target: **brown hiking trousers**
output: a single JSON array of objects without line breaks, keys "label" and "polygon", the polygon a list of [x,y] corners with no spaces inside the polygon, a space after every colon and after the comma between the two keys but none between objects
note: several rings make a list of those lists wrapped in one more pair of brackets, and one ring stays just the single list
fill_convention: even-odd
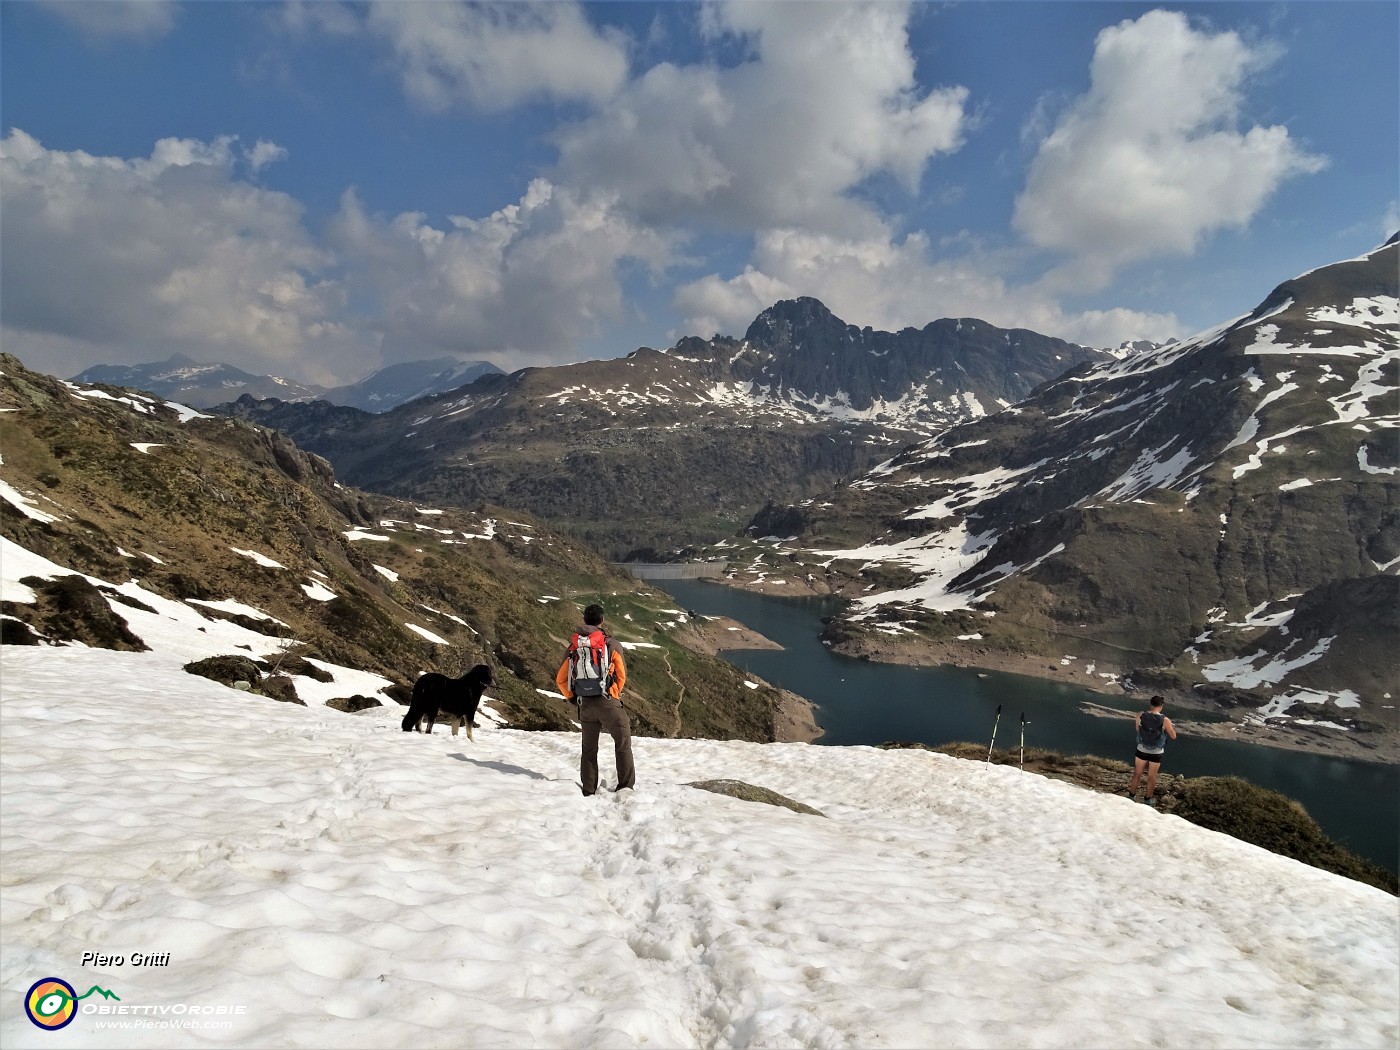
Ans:
[{"label": "brown hiking trousers", "polygon": [[618,788],[634,788],[635,778],[631,742],[630,719],[619,701],[611,698],[583,699],[578,712],[582,729],[581,784],[584,795],[593,795],[597,790],[599,774],[598,761],[598,746],[601,731],[609,732],[614,741]]}]

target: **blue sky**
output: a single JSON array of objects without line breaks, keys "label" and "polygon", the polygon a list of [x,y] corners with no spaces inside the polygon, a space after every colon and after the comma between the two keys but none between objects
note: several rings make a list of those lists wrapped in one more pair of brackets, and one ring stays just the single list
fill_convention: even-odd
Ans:
[{"label": "blue sky", "polygon": [[446,355],[489,359],[508,369],[625,354],[639,345],[668,346],[684,335],[738,334],[774,300],[812,294],[848,322],[891,330],[948,316],[974,316],[1095,345],[1187,335],[1248,310],[1284,278],[1375,247],[1400,225],[1400,5],[1390,2],[1147,4],[1052,2],[897,3],[781,2],[472,5],[423,0],[374,4],[0,0],[0,339],[29,366],[68,376],[91,364],[158,361],[173,353],[326,384],[354,380],[387,363]]}]

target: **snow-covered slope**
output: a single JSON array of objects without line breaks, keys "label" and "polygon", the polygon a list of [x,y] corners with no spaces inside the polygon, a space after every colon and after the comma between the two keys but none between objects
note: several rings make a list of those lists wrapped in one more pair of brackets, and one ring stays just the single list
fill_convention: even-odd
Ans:
[{"label": "snow-covered slope", "polygon": [[[6,1046],[565,1047],[858,1046],[1387,1047],[1400,1036],[1395,898],[1131,803],[1039,777],[922,751],[636,739],[639,790],[582,798],[575,782],[578,736],[483,727],[475,739],[402,734],[392,708],[352,716],[249,697],[179,670],[190,654],[230,639],[200,640],[203,619],[172,607],[143,627],[151,653],[7,646],[0,653],[0,759],[4,785],[1,1042]],[[31,1025],[21,1008],[28,988],[49,976],[120,997],[90,996],[60,1037]],[[823,810],[823,818],[730,799],[686,786],[711,777],[755,782]],[[127,957],[124,964],[82,964],[91,951]],[[136,952],[170,957],[160,966],[133,965]]]},{"label": "snow-covered slope", "polygon": [[91,366],[72,378],[75,383],[86,384],[101,383],[152,392],[162,397],[202,408],[233,400],[243,394],[261,398],[275,397],[287,401],[307,401],[322,395],[322,388],[279,377],[251,374],[228,364],[198,362],[177,353],[165,361],[125,366],[100,364]]},{"label": "snow-covered slope", "polygon": [[454,358],[439,358],[434,360],[406,362],[388,366],[353,384],[328,390],[321,396],[332,404],[354,407],[369,412],[383,412],[411,401],[468,385],[481,376],[500,373],[501,369],[487,361],[464,362]]}]

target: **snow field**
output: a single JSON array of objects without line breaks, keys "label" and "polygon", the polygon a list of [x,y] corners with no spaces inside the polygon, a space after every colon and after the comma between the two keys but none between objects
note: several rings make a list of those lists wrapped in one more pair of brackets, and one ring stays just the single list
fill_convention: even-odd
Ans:
[{"label": "snow field", "polygon": [[[701,1046],[1192,1047],[1392,1046],[1398,1035],[1397,902],[1387,894],[1119,800],[1014,770],[922,752],[705,741],[635,740],[640,790],[583,799],[576,786],[577,736],[481,728],[475,740],[400,733],[397,707],[350,716],[251,697],[184,673],[159,653],[5,647],[0,712],[4,789],[0,1042],[8,1046],[560,1047]],[[17,1007],[30,983],[49,974],[113,989],[125,1003],[246,1004],[231,1031],[111,1031],[82,1014],[59,1036],[33,1028]],[[825,819],[701,792],[689,780],[746,779],[824,810]],[[78,967],[87,951],[172,953],[168,968]]]}]

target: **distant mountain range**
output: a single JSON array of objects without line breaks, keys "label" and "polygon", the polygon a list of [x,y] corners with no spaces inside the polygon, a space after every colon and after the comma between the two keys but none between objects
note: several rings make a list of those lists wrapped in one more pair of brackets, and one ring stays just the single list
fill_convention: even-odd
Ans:
[{"label": "distant mountain range", "polygon": [[370,490],[466,505],[478,500],[521,507],[594,542],[611,557],[648,556],[659,550],[734,534],[767,499],[799,499],[851,479],[889,455],[889,450],[961,421],[998,411],[1079,363],[1112,360],[1114,355],[1023,330],[1005,330],[973,319],[945,320],[891,334],[847,325],[813,298],[779,302],[758,316],[743,338],[686,339],[664,352],[643,347],[626,357],[484,377],[464,389],[425,398],[375,416],[326,405],[247,397],[219,409],[285,432],[302,446],[327,457],[346,480]]},{"label": "distant mountain range", "polygon": [[501,373],[500,369],[486,361],[463,362],[451,357],[390,365],[353,384],[330,389],[273,376],[254,375],[227,364],[198,362],[178,353],[165,361],[134,365],[95,365],[74,376],[72,381],[87,384],[101,383],[146,391],[195,408],[209,408],[245,395],[260,399],[274,397],[291,402],[319,400],[379,413],[411,400],[465,385],[484,375]]},{"label": "distant mountain range", "polygon": [[1396,707],[1400,621],[1400,251],[1395,238],[1367,256],[1322,267],[1281,285],[1250,313],[1190,339],[1114,360],[1085,363],[1009,409],[956,426],[895,454],[861,478],[795,506],[766,508],[753,530],[775,536],[768,561],[817,576],[844,571],[870,587],[833,625],[827,639],[851,654],[930,654],[975,664],[993,654],[1030,654],[1128,670],[1143,688],[1189,693],[1257,710],[1259,718],[1347,728],[1400,728]]}]

